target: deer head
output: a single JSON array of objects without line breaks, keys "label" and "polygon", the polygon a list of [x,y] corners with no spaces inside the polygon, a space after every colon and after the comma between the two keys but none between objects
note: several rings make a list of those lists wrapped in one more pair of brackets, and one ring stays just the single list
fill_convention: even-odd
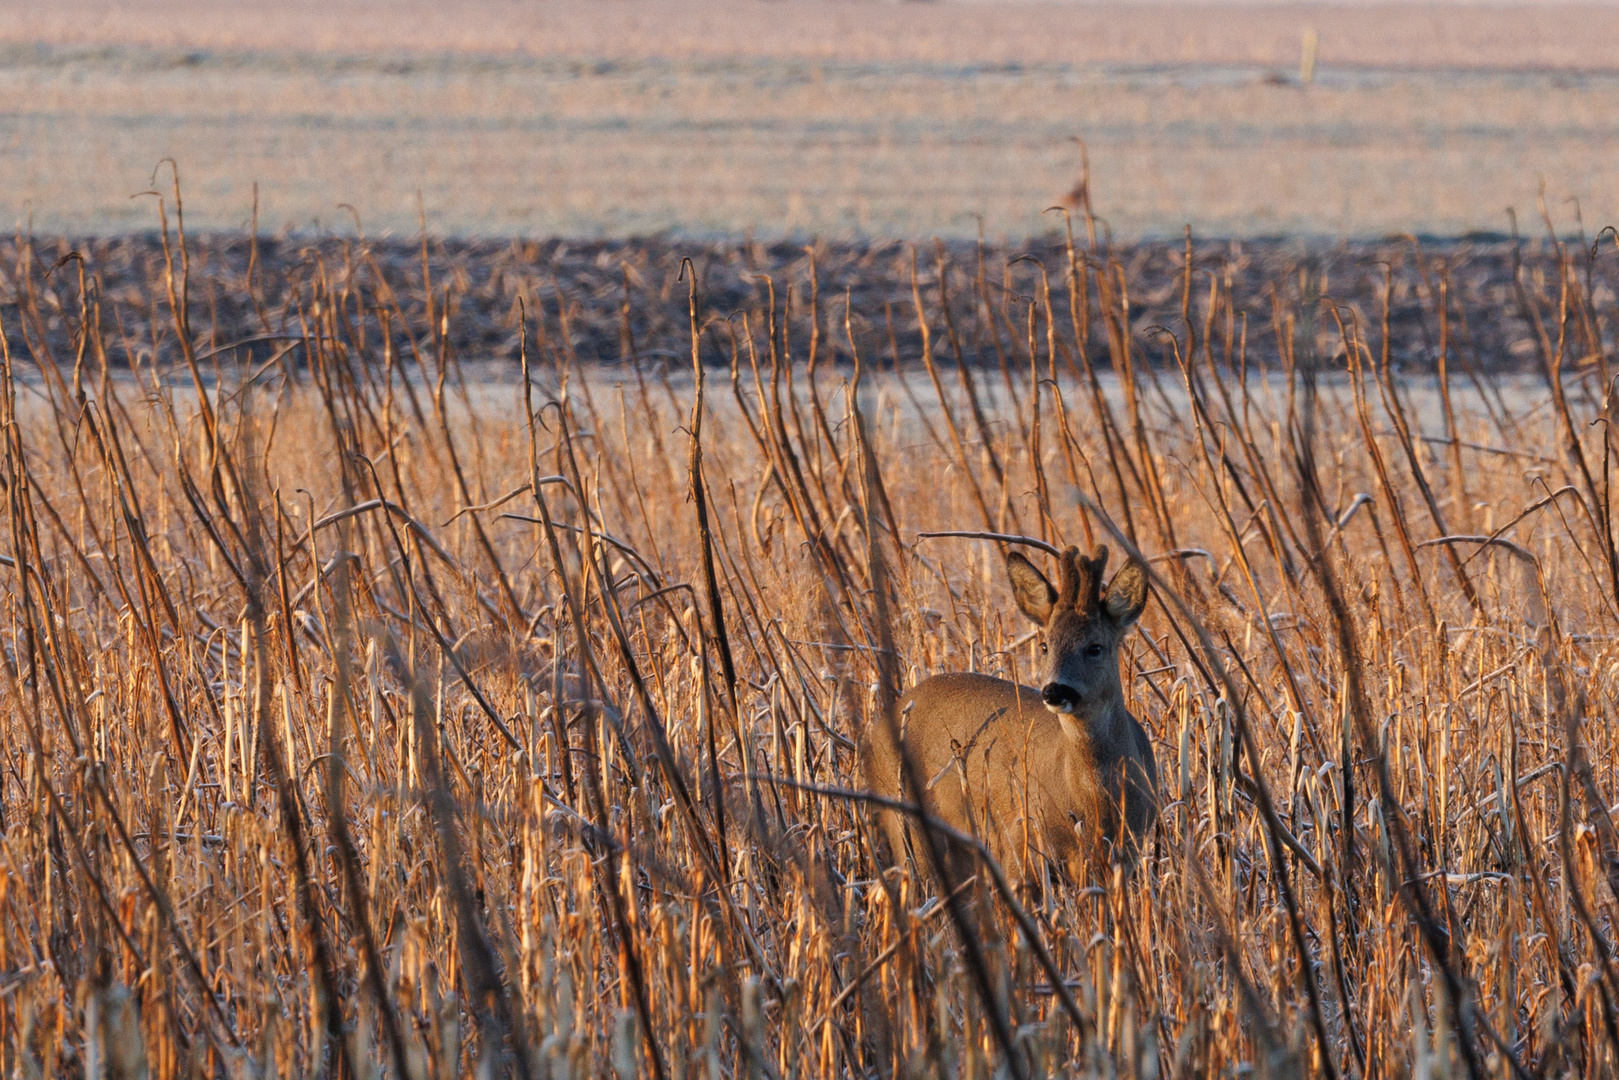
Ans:
[{"label": "deer head", "polygon": [[1055,713],[1098,720],[1122,695],[1118,655],[1120,642],[1146,606],[1148,577],[1140,561],[1129,559],[1103,590],[1101,583],[1108,556],[1107,546],[1100,545],[1089,559],[1072,546],[1059,555],[1059,586],[1054,588],[1043,574],[1023,555],[1014,552],[1007,557],[1008,570],[1018,607],[1043,629],[1042,650],[1044,654],[1041,689],[1045,705]]}]

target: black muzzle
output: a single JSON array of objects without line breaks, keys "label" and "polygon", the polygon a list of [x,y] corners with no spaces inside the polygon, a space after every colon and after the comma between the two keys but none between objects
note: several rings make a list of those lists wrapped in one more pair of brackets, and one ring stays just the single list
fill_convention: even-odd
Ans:
[{"label": "black muzzle", "polygon": [[1049,682],[1042,689],[1042,699],[1047,707],[1056,711],[1071,713],[1076,709],[1079,703],[1078,694],[1071,688],[1058,682]]}]

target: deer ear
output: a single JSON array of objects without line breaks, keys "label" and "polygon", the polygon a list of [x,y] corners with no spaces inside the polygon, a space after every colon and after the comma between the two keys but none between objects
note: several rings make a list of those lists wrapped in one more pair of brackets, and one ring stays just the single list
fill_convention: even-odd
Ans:
[{"label": "deer ear", "polygon": [[1107,587],[1104,606],[1108,614],[1122,627],[1127,627],[1136,621],[1145,607],[1148,591],[1148,579],[1145,569],[1140,562],[1132,558],[1117,573]]},{"label": "deer ear", "polygon": [[1057,593],[1042,573],[1026,558],[1014,551],[1007,556],[1007,568],[1016,601],[1020,610],[1032,620],[1043,626],[1048,622],[1052,608],[1057,598]]}]

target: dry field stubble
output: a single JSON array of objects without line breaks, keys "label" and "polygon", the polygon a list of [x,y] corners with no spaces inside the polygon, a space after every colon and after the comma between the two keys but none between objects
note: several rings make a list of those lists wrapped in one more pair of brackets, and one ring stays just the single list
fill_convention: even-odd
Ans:
[{"label": "dry field stubble", "polygon": [[[1611,163],[1619,156],[1619,76],[1607,68],[1536,62],[1533,48],[1474,56],[1435,44],[1428,59],[1375,51],[1372,61],[1337,61],[1331,29],[1314,84],[1296,85],[1299,12],[1263,18],[1247,9],[1230,16],[1243,26],[1287,24],[1292,50],[1273,60],[1216,47],[1140,60],[1130,49],[1054,54],[1016,6],[1006,8],[1011,45],[974,53],[777,50],[763,34],[758,52],[703,52],[677,35],[643,33],[635,47],[580,44],[574,52],[457,51],[448,42],[395,49],[359,35],[346,49],[323,49],[267,34],[264,43],[202,46],[16,38],[0,52],[0,183],[17,230],[107,236],[147,227],[154,165],[172,156],[186,174],[192,225],[226,232],[246,229],[257,186],[264,226],[351,230],[356,215],[368,236],[414,236],[423,205],[432,231],[461,236],[895,237],[1030,238],[1053,228],[1045,210],[1071,191],[1082,170],[1077,137],[1089,148],[1095,203],[1119,238],[1172,237],[1189,223],[1199,235],[1355,237],[1507,230],[1507,207],[1531,208],[1543,177],[1554,206],[1577,197],[1591,222],[1619,220]],[[1553,23],[1588,26],[1590,57],[1619,49],[1619,9]],[[1190,37],[1228,32],[1220,9],[1191,18]],[[790,28],[816,5],[761,3]],[[871,19],[933,9],[871,6]]]},{"label": "dry field stubble", "polygon": [[[1522,312],[1547,377],[1486,400],[1464,386],[1453,302],[1427,310],[1427,381],[1391,369],[1377,319],[1339,321],[1302,268],[1276,279],[1273,344],[1249,349],[1220,273],[1197,272],[1169,365],[1149,370],[1120,291],[1126,267],[1101,250],[1048,266],[1084,303],[1051,303],[1032,267],[1008,290],[966,264],[946,297],[935,279],[906,307],[843,309],[801,277],[731,316],[698,315],[707,388],[636,359],[691,349],[679,324],[624,342],[616,370],[581,366],[569,320],[618,303],[587,292],[548,303],[541,279],[506,279],[525,312],[530,372],[479,380],[447,338],[461,283],[385,272],[358,248],[320,259],[271,307],[248,345],[209,341],[207,305],[185,287],[185,250],[172,246],[174,313],[129,339],[116,302],[78,291],[77,265],[19,264],[13,319],[26,340],[4,363],[4,682],[0,692],[0,1068],[20,1076],[512,1076],[1199,1075],[1612,1075],[1619,1063],[1613,1020],[1613,717],[1619,577],[1607,478],[1611,303],[1593,304],[1577,251],[1550,274],[1520,276]],[[921,535],[960,528],[1142,550],[1160,575],[1154,603],[1126,648],[1127,701],[1151,732],[1162,775],[1162,823],[1135,873],[1013,895],[967,847],[917,875],[878,866],[852,783],[851,740],[876,718],[879,682],[967,668],[1027,678],[1038,644],[1012,609],[994,542]],[[860,381],[830,350],[840,337],[864,358]]]},{"label": "dry field stubble", "polygon": [[1313,3],[1282,0],[1165,0],[1153,3],[1023,0],[1008,3],[953,0],[923,6],[855,0],[551,0],[291,0],[272,5],[242,0],[57,0],[50,4],[12,4],[0,10],[0,43],[98,48],[136,46],[160,49],[412,53],[612,59],[833,59],[865,63],[1050,63],[1294,67],[1305,27],[1318,29],[1323,63],[1355,67],[1610,70],[1619,33],[1619,7],[1610,2],[1477,3],[1472,0]]}]

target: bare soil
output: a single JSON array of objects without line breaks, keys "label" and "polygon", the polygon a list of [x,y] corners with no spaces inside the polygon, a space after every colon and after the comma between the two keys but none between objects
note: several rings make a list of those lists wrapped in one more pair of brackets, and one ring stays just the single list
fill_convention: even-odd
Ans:
[{"label": "bare soil", "polygon": [[[847,301],[857,344],[872,365],[918,364],[921,349],[912,292],[912,261],[926,306],[937,309],[941,278],[963,325],[999,325],[1002,341],[980,333],[959,339],[967,362],[996,368],[1013,349],[1007,335],[1025,330],[1028,302],[1041,294],[1037,260],[1051,280],[1052,306],[1064,334],[1072,334],[1066,246],[1054,238],[1021,247],[822,242],[809,249],[785,242],[714,245],[672,241],[430,241],[426,262],[437,305],[450,307],[448,346],[456,357],[496,380],[517,367],[519,300],[552,331],[535,348],[598,364],[639,360],[678,374],[690,366],[686,285],[679,278],[684,258],[696,267],[704,316],[715,319],[705,339],[706,361],[729,366],[732,340],[722,323],[735,312],[764,310],[773,282],[780,312],[792,311],[788,342],[802,359],[819,293],[822,362],[847,365],[852,359],[842,322]],[[1498,238],[1419,244],[1413,241],[1321,246],[1279,241],[1205,243],[1194,246],[1192,307],[1195,340],[1212,338],[1215,355],[1240,367],[1243,355],[1278,357],[1276,314],[1299,309],[1306,290],[1325,298],[1381,348],[1385,286],[1389,301],[1390,359],[1415,376],[1434,371],[1440,343],[1438,296],[1443,284],[1450,308],[1449,353],[1453,372],[1538,369],[1541,361],[1514,283],[1515,247],[1528,296],[1537,297],[1555,338],[1552,298],[1559,278],[1550,243],[1536,236],[1518,245]],[[300,301],[321,278],[341,290],[386,288],[412,320],[425,321],[422,247],[412,241],[354,241],[212,235],[189,240],[191,325],[224,364],[261,363],[283,351],[285,335],[303,335]],[[41,279],[41,270],[75,251],[83,255],[115,351],[111,363],[176,363],[161,243],[154,235],[0,247],[0,304],[11,304],[21,289],[44,289],[44,308],[61,314],[43,326],[12,320],[6,325],[14,355],[47,346],[63,365],[70,363],[79,304],[76,265],[70,262]],[[1134,353],[1178,378],[1169,331],[1184,349],[1189,330],[1182,316],[1185,257],[1175,245],[1147,244],[1113,248],[1127,280]],[[1319,308],[1312,355],[1309,330],[1293,330],[1297,355],[1341,366],[1342,340],[1328,305]],[[1599,305],[1610,305],[1619,289],[1619,260],[1610,244],[1591,265],[1592,291]],[[1205,325],[1209,279],[1229,290],[1242,321]],[[1097,364],[1107,365],[1106,329],[1098,315],[1090,320],[1090,351]],[[935,325],[937,356],[953,364],[954,348]],[[399,340],[402,363],[433,342]],[[1568,357],[1569,371],[1596,359]],[[1097,305],[1094,277],[1085,293]]]}]

